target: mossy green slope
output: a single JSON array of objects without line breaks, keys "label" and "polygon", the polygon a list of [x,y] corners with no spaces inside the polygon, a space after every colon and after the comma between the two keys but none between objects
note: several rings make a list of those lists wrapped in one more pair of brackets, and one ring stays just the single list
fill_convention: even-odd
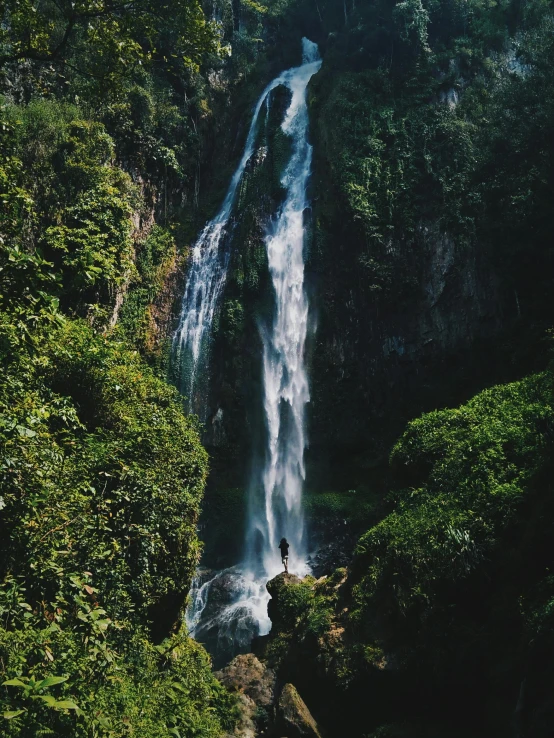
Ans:
[{"label": "mossy green slope", "polygon": [[400,735],[463,734],[503,736],[515,725],[528,736],[545,736],[552,719],[554,706],[544,685],[552,683],[552,669],[545,655],[554,640],[549,605],[553,595],[551,571],[552,461],[554,398],[551,371],[512,383],[485,390],[459,409],[436,411],[411,422],[392,452],[391,461],[396,483],[388,498],[392,512],[360,538],[351,569],[320,581],[290,582],[287,596],[274,592],[280,609],[274,616],[275,630],[265,648],[266,656],[281,669],[282,678],[294,681],[325,714],[318,692],[333,704],[326,716],[335,734],[340,734],[340,723],[332,717],[337,708],[347,715],[353,735]]},{"label": "mossy green slope", "polygon": [[[84,5],[7,3],[11,21],[0,31],[0,199],[0,717],[0,734],[20,738],[43,735],[96,738],[121,736],[215,738],[234,727],[234,702],[213,678],[208,654],[181,629],[183,610],[200,551],[196,528],[209,465],[195,419],[185,415],[181,396],[160,377],[164,369],[159,332],[154,336],[153,319],[170,323],[171,306],[157,302],[185,249],[187,216],[180,211],[182,227],[177,228],[175,199],[181,200],[197,161],[199,138],[187,116],[202,107],[202,78],[194,64],[216,50],[216,37],[195,2],[190,2],[187,28],[163,29],[162,14],[172,10],[166,3],[148,40],[141,36],[140,23],[152,18],[147,8],[118,8],[116,17],[104,6],[83,26]],[[186,30],[199,32],[192,58],[172,57],[157,65],[148,46],[156,38],[156,53]],[[68,11],[73,43],[48,60]],[[120,55],[111,56],[117,34],[123,34]],[[38,33],[25,42],[26,17]],[[21,60],[3,56],[22,53]]]},{"label": "mossy green slope", "polygon": [[[0,635],[3,735],[164,736],[168,734],[219,736],[223,725],[232,724],[233,707],[212,677],[206,652],[178,630],[166,639],[184,604],[199,555],[196,526],[208,465],[195,424],[184,415],[178,393],[158,378],[137,354],[114,336],[96,334],[85,322],[63,317],[46,295],[36,298],[47,305],[31,316],[17,296],[3,309],[1,326],[3,375],[0,384],[2,482],[0,520],[1,536]],[[3,261],[3,277],[18,262]],[[26,275],[32,288],[33,276],[26,261]]]}]

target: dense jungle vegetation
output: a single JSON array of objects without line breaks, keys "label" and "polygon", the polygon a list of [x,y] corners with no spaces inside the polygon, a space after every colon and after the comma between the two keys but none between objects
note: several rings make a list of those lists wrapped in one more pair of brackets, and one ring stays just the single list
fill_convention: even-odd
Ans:
[{"label": "dense jungle vegetation", "polygon": [[[38,736],[220,736],[235,730],[237,703],[215,680],[206,651],[178,625],[201,549],[196,530],[209,467],[205,444],[215,473],[204,526],[212,561],[237,550],[244,508],[244,477],[258,420],[250,409],[259,371],[258,318],[267,298],[267,263],[259,241],[265,217],[280,196],[278,177],[287,148],[278,131],[278,106],[269,121],[272,155],[247,171],[240,195],[242,220],[212,347],[216,365],[210,389],[213,414],[203,429],[171,385],[170,339],[190,246],[199,228],[218,206],[240,153],[251,105],[272,75],[297,62],[302,34],[319,43],[324,62],[310,89],[314,169],[308,260],[309,289],[317,308],[317,327],[309,351],[312,391],[307,509],[313,525],[333,539],[337,522],[358,540],[349,569],[275,590],[274,632],[260,650],[282,679],[294,681],[328,735],[385,738],[496,736],[547,738],[554,732],[552,494],[554,419],[548,332],[552,324],[554,144],[554,14],[548,0],[233,0],[118,3],[106,0],[5,0],[0,9],[0,734],[22,738]],[[219,407],[226,409],[222,429],[212,423]]]},{"label": "dense jungle vegetation", "polygon": [[346,714],[351,734],[397,738],[443,736],[551,736],[554,712],[550,688],[553,677],[550,653],[553,645],[552,598],[552,450],[554,421],[552,373],[545,372],[514,383],[487,389],[458,409],[435,411],[411,422],[391,453],[394,481],[388,498],[389,514],[360,537],[350,570],[338,569],[329,579],[272,584],[277,616],[264,654],[285,680],[294,682],[337,736]]},{"label": "dense jungle vegetation", "polygon": [[[309,258],[320,312],[312,360],[312,440],[324,450],[314,454],[313,492],[307,499],[320,527],[339,519],[361,534],[348,570],[340,569],[326,580],[272,583],[274,631],[260,651],[285,681],[292,681],[333,736],[347,723],[350,735],[383,737],[482,736],[551,736],[554,726],[551,692],[552,606],[552,380],[548,351],[552,315],[552,214],[554,97],[552,7],[550,3],[358,3],[325,4],[330,27],[323,67],[311,86],[315,150],[313,237]],[[492,276],[481,296],[473,286],[485,272]],[[468,317],[479,299],[487,306],[477,318]],[[445,288],[436,289],[437,273],[448,274]]]},{"label": "dense jungle vegetation", "polygon": [[2,480],[0,492],[0,707],[2,736],[218,736],[234,723],[234,702],[212,677],[208,654],[176,625],[200,554],[196,528],[208,467],[195,419],[185,416],[179,394],[164,381],[163,352],[154,335],[155,300],[183,254],[186,217],[180,218],[179,204],[194,198],[200,143],[199,120],[208,114],[201,64],[222,64],[222,38],[218,27],[207,20],[198,2],[16,2],[2,3],[0,34],[0,351],[2,360],[0,434]]}]

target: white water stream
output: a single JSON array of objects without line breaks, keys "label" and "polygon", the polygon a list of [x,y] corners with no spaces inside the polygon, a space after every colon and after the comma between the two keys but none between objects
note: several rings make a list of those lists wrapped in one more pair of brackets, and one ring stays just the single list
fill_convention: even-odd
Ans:
[{"label": "white water stream", "polygon": [[[261,473],[252,480],[244,564],[223,571],[207,581],[195,580],[187,617],[190,633],[200,638],[212,628],[220,639],[235,640],[269,632],[267,581],[282,570],[278,542],[284,535],[290,543],[289,571],[302,575],[307,572],[305,529],[301,502],[304,477],[304,454],[306,446],[305,408],[310,396],[304,357],[309,307],[304,284],[304,213],[308,204],[306,192],[311,169],[312,149],[308,141],[309,120],[306,96],[308,84],[321,65],[317,45],[303,38],[303,64],[281,74],[266,87],[256,106],[244,154],[231,183],[221,211],[204,229],[194,249],[192,265],[183,303],[181,324],[175,339],[192,357],[190,388],[192,394],[197,365],[210,330],[226,275],[229,252],[222,245],[240,180],[254,149],[259,113],[270,91],[283,84],[293,94],[280,129],[291,138],[292,154],[281,181],[287,195],[265,237],[269,268],[274,291],[274,315],[271,324],[262,328],[263,352],[263,400],[267,434],[265,456]],[[223,587],[230,601],[203,618],[212,593]]]},{"label": "white water stream", "polygon": [[275,312],[273,324],[263,331],[263,371],[264,407],[268,437],[265,463],[262,478],[263,495],[258,494],[258,485],[253,484],[249,519],[247,564],[249,571],[256,572],[262,569],[265,579],[275,576],[282,568],[278,544],[283,535],[290,542],[290,569],[299,574],[306,573],[306,548],[302,507],[302,489],[305,475],[304,456],[306,441],[304,415],[309,396],[309,388],[304,359],[309,307],[304,285],[304,212],[307,206],[306,189],[311,170],[312,148],[308,142],[309,121],[306,94],[309,81],[321,66],[317,46],[304,38],[303,45],[303,65],[289,73],[287,85],[293,94],[281,128],[292,140],[292,155],[281,181],[287,192],[287,196],[266,239],[269,269],[275,294]]},{"label": "white water stream", "polygon": [[[259,119],[262,108],[271,91],[281,85],[290,86],[289,81],[294,75],[297,69],[291,69],[275,78],[263,91],[255,107],[243,154],[230,183],[222,205],[215,217],[205,226],[193,247],[187,280],[182,302],[179,325],[173,339],[173,349],[178,358],[183,371],[182,391],[187,392],[191,403],[196,382],[199,363],[203,353],[207,351],[212,325],[226,279],[229,257],[226,239],[230,232],[230,222],[238,188],[246,168],[255,150]],[[307,45],[312,43],[306,40]]]}]

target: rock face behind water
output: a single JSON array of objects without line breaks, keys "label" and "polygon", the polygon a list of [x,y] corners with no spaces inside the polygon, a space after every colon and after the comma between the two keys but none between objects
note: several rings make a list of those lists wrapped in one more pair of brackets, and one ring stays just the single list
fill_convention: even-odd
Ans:
[{"label": "rock face behind water", "polygon": [[284,685],[279,701],[278,710],[278,720],[277,727],[281,729],[280,732],[288,738],[322,738],[315,720],[296,689],[291,683]]},{"label": "rock face behind water", "polygon": [[215,668],[221,667],[232,659],[238,653],[247,653],[250,649],[252,639],[258,635],[258,625],[250,610],[246,607],[232,607],[243,588],[243,579],[241,573],[233,570],[227,570],[214,577],[208,591],[206,604],[194,634],[195,638],[203,644],[211,655]]}]

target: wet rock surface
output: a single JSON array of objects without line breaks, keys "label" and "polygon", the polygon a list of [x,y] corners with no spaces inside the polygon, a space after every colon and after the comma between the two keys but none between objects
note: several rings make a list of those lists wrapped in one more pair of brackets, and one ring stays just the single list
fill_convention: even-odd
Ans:
[{"label": "wet rock surface", "polygon": [[257,621],[247,607],[242,607],[236,602],[242,589],[242,575],[236,571],[228,570],[215,577],[207,583],[206,604],[195,627],[194,634],[195,639],[202,643],[211,655],[215,668],[221,668],[239,653],[246,653],[250,651],[253,638],[257,636],[259,630]]},{"label": "wet rock surface", "polygon": [[356,535],[351,534],[347,532],[342,532],[338,535],[330,534],[327,542],[319,547],[315,553],[311,555],[308,561],[312,574],[317,579],[332,574],[336,569],[346,567],[350,564],[357,539]]}]

